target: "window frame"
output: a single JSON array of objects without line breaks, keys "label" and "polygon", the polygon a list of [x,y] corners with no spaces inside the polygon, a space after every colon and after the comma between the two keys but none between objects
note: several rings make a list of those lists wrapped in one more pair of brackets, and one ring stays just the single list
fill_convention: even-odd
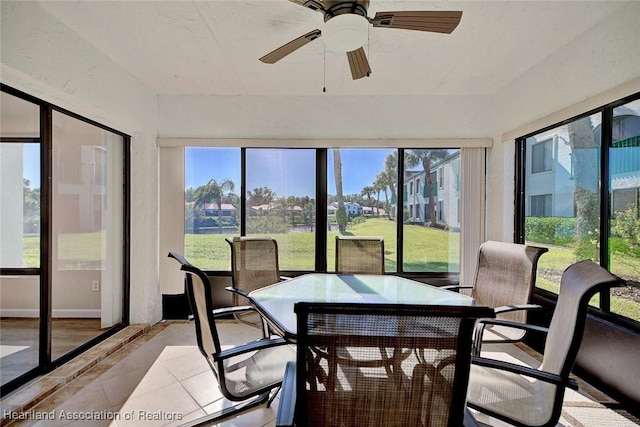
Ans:
[{"label": "window frame", "polygon": [[[4,84],[0,82],[0,92],[23,99],[39,106],[40,112],[40,128],[38,137],[24,139],[18,142],[25,142],[29,139],[40,144],[40,266],[36,268],[0,268],[0,276],[39,276],[39,355],[38,366],[0,386],[0,395],[4,396],[41,375],[51,371],[69,361],[83,352],[110,337],[130,324],[130,239],[131,173],[131,136],[122,132]],[[52,259],[53,243],[51,235],[52,201],[52,190],[50,180],[53,164],[52,154],[53,138],[53,115],[54,111],[87,124],[123,137],[122,167],[123,181],[122,219],[122,321],[73,349],[56,358],[53,357],[51,348],[52,336],[52,290],[53,264]],[[0,137],[0,142],[14,142],[20,138]]]},{"label": "window frame", "polygon": [[[258,147],[253,140],[182,139],[161,139],[157,141],[161,148],[168,148],[175,147],[183,150],[189,147],[230,148],[239,148],[243,151],[255,148],[275,149],[273,148],[291,149],[302,148],[306,149],[315,147],[317,153],[316,158],[317,188],[316,192],[317,212],[326,212],[327,164],[328,151],[335,148],[348,149],[388,149],[397,150],[399,159],[398,170],[398,177],[404,176],[404,156],[405,150],[411,150],[418,146],[423,149],[425,145],[432,149],[449,148],[460,150],[465,148],[486,150],[491,144],[492,140],[464,140],[452,139],[445,142],[440,140],[432,145],[426,140],[423,145],[417,145],[415,141],[410,144],[405,141],[399,143],[395,140],[386,140],[373,145],[365,144],[361,145],[353,144],[353,141],[329,140],[320,143],[314,140],[311,147],[305,145],[296,140],[279,140],[275,143],[262,142]],[[414,271],[402,271],[401,267],[396,271],[388,273],[421,279],[434,279],[433,283],[457,283],[460,276],[460,271],[447,272],[427,271],[418,272]],[[320,232],[326,230],[326,216],[317,214],[317,224],[316,267],[314,271],[326,271],[326,256],[324,252],[326,248],[326,234]],[[402,245],[397,245],[396,259],[398,267],[403,265],[403,256]],[[206,270],[212,276],[226,276],[231,273],[227,270]],[[399,191],[397,195],[396,206],[403,206],[407,193]],[[408,190],[409,179],[402,180],[398,179],[396,188],[404,188]],[[402,242],[403,222],[396,223],[398,228],[396,239]],[[293,276],[310,272],[299,270],[293,271],[283,270],[283,274]],[[175,200],[177,195],[166,194],[167,188],[161,190],[161,198],[169,197]],[[472,225],[470,231],[473,235],[477,234],[481,226]],[[484,172],[486,161],[484,154],[482,160],[483,166],[477,172]],[[163,236],[161,230],[161,241],[166,243],[167,236]],[[181,243],[172,239],[174,246]],[[240,186],[244,189],[244,177]],[[241,211],[239,217],[244,217]],[[241,223],[241,229],[245,226]]]},{"label": "window frame", "polygon": [[[606,269],[610,269],[609,248],[610,221],[612,214],[610,209],[613,193],[610,189],[611,185],[610,179],[609,152],[612,145],[612,134],[613,112],[615,108],[640,99],[640,91],[625,97],[553,124],[544,127],[515,138],[516,148],[515,152],[514,191],[515,206],[514,213],[514,243],[525,243],[525,219],[527,215],[526,179],[527,167],[532,167],[532,162],[528,162],[526,154],[527,150],[526,139],[568,124],[577,120],[596,114],[601,114],[602,121],[600,129],[600,136],[601,146],[608,149],[601,149],[599,161],[600,173],[600,220],[599,224],[600,230],[607,230],[607,232],[601,232],[599,242],[599,264]],[[611,311],[611,293],[608,289],[599,293],[599,307],[590,306],[590,311],[605,319],[631,328],[640,332],[640,322]],[[556,293],[536,287],[533,292],[551,300],[557,299]],[[553,142],[553,137],[549,141]],[[544,143],[548,140],[539,142]]]}]

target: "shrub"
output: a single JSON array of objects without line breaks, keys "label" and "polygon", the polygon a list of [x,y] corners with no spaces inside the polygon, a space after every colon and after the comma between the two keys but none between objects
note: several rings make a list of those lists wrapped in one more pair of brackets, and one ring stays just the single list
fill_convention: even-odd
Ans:
[{"label": "shrub", "polygon": [[247,233],[250,234],[255,233],[278,234],[287,234],[290,228],[288,222],[283,221],[281,217],[275,216],[256,216],[254,217],[249,217],[247,223]]},{"label": "shrub", "polygon": [[568,246],[573,243],[576,231],[576,219],[564,217],[527,217],[525,220],[525,235],[527,239],[536,242],[564,246]]},{"label": "shrub", "polygon": [[632,206],[628,206],[624,211],[616,213],[615,217],[611,222],[611,229],[613,237],[621,238],[624,241],[618,243],[621,249],[625,247],[625,250],[621,251],[623,253],[635,252],[636,250],[640,250],[640,218],[638,215],[638,209]]}]

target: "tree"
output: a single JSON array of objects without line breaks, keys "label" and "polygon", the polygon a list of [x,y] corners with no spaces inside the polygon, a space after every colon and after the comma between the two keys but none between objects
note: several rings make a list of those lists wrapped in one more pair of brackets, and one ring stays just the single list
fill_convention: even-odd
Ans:
[{"label": "tree", "polygon": [[429,201],[430,222],[431,227],[436,227],[437,223],[435,211],[435,195],[433,179],[431,175],[431,167],[433,163],[446,157],[448,153],[446,149],[428,149],[422,150],[418,149],[416,150],[412,150],[407,154],[406,163],[408,167],[414,167],[421,163],[426,175],[426,184],[428,189]]},{"label": "tree", "polygon": [[600,237],[592,235],[599,229],[599,176],[597,143],[594,137],[593,129],[589,116],[568,123],[569,139],[572,153],[574,182],[575,183],[574,198],[576,209],[576,228],[575,253],[578,260],[587,259],[598,259],[598,252],[596,243]]},{"label": "tree", "polygon": [[276,193],[267,187],[262,187],[258,188],[254,188],[253,190],[247,191],[247,206],[254,206],[269,205],[274,201],[276,197]]},{"label": "tree", "polygon": [[32,189],[30,187],[31,182],[27,179],[23,179],[23,195],[24,217],[23,231],[26,233],[38,233],[40,230],[40,188]]},{"label": "tree", "polygon": [[369,207],[372,207],[372,194],[376,191],[374,187],[374,186],[369,185],[364,187],[361,192],[362,195],[367,197]]},{"label": "tree", "polygon": [[[398,171],[398,152],[394,151],[385,158],[384,171],[385,177],[385,181],[390,191],[392,196],[392,200],[395,200],[396,206],[396,210],[395,215],[397,219],[397,208],[398,200],[397,196],[396,187]],[[391,212],[390,207],[387,211],[390,219],[391,217]]]},{"label": "tree", "polygon": [[334,174],[338,207],[336,211],[336,221],[337,221],[340,233],[346,232],[346,227],[348,219],[344,205],[342,171],[342,165],[340,149],[333,149],[334,167]]},{"label": "tree", "polygon": [[[380,192],[384,191],[387,202],[388,204],[387,189],[387,185],[383,171],[378,174],[374,180],[373,186],[377,194],[376,209],[376,216],[379,216],[380,206]],[[386,210],[386,204],[385,207]]]},{"label": "tree", "polygon": [[221,182],[216,181],[215,179],[211,179],[208,183],[196,188],[193,195],[195,204],[196,206],[203,205],[203,209],[206,203],[213,203],[217,204],[218,212],[218,225],[221,234],[222,232],[222,201],[226,194],[234,190],[235,184],[230,179],[225,179]]}]

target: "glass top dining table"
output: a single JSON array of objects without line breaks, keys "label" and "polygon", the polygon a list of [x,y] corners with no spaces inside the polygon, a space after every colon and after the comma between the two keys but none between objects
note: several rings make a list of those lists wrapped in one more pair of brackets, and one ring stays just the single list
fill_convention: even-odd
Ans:
[{"label": "glass top dining table", "polygon": [[266,320],[275,331],[290,342],[296,342],[296,316],[293,305],[298,302],[361,303],[441,305],[464,306],[474,305],[474,301],[471,297],[430,285],[394,275],[348,275],[314,273],[303,275],[250,292],[249,299],[256,309]]}]

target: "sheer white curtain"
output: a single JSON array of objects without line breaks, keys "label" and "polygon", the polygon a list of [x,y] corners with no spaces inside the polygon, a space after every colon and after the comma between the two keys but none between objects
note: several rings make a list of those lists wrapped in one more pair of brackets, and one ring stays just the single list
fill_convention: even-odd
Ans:
[{"label": "sheer white curtain", "polygon": [[485,147],[461,148],[461,192],[462,196],[461,205],[461,224],[460,261],[460,284],[471,284],[475,274],[478,248],[485,238],[485,208],[486,176]]}]

